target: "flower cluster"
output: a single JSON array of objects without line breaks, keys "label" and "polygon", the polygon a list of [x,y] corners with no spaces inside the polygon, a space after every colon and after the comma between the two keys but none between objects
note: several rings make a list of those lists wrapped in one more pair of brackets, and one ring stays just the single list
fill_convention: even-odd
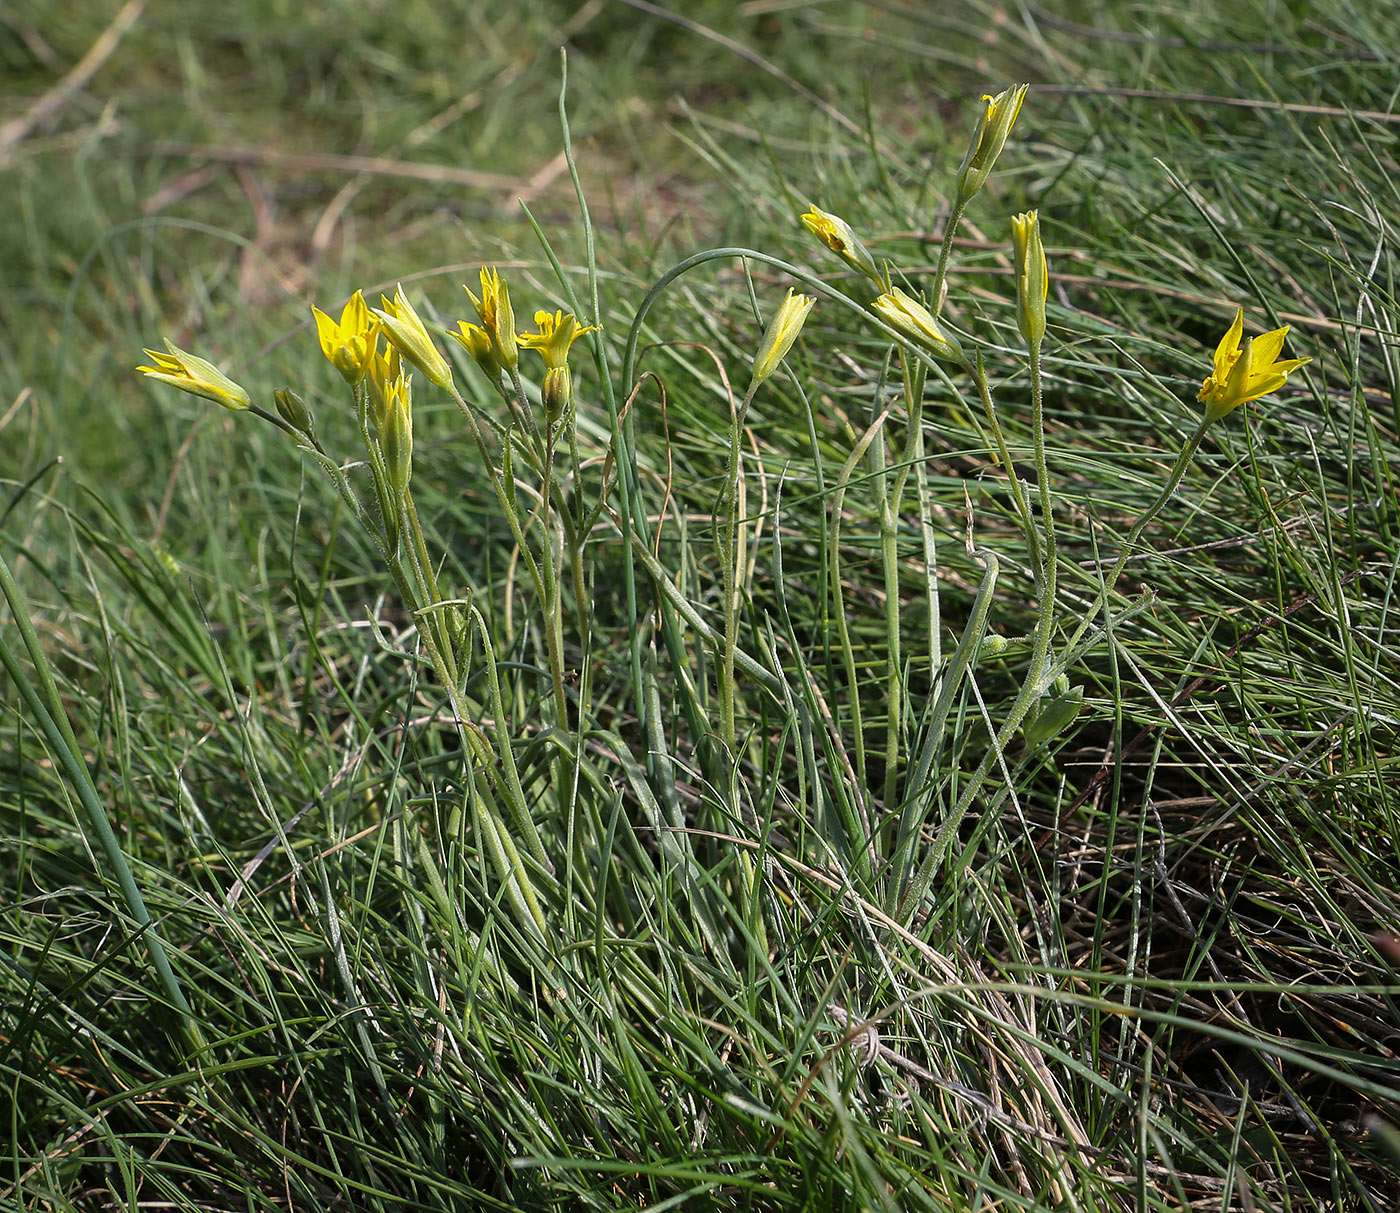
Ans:
[{"label": "flower cluster", "polygon": [[[363,394],[372,432],[385,452],[387,470],[395,487],[407,485],[412,444],[410,369],[415,369],[435,385],[455,392],[452,367],[400,285],[392,297],[382,295],[380,308],[371,308],[359,290],[343,306],[338,320],[314,305],[312,311],[321,351],[350,387]],[[545,364],[540,396],[548,419],[555,422],[572,401],[572,382],[568,364],[569,349],[578,338],[600,327],[582,325],[572,313],[539,311],[534,316],[539,332],[517,332],[507,286],[494,267],[480,271],[480,296],[464,286],[479,322],[460,321],[447,334],[461,344],[492,382],[499,385],[502,374],[516,376],[521,346],[539,352]],[[249,393],[207,361],[167,343],[167,352],[145,350],[153,363],[136,368],[149,377],[240,411],[253,407]],[[290,430],[311,438],[315,422],[303,399],[286,389],[276,395],[276,413]]]},{"label": "flower cluster", "polygon": [[[881,291],[868,308],[902,341],[928,355],[973,369],[958,339],[940,317],[948,283],[944,274],[952,232],[943,233],[944,252],[932,293],[938,297],[932,307],[890,283],[889,268],[880,266],[850,224],[842,217],[812,205],[799,221],[823,244]],[[1215,351],[1212,373],[1205,379],[1197,399],[1206,406],[1204,425],[1220,420],[1239,406],[1281,388],[1290,373],[1309,362],[1307,358],[1281,359],[1279,355],[1289,330],[1287,326],[1244,340],[1242,308]],[[1037,356],[1046,331],[1049,272],[1036,209],[1015,215],[1011,221],[1017,304],[1017,326],[1026,345]],[[953,224],[966,204],[983,188],[1021,111],[1028,87],[1020,84],[993,95],[982,95],[979,123],[955,178],[956,196]]]}]

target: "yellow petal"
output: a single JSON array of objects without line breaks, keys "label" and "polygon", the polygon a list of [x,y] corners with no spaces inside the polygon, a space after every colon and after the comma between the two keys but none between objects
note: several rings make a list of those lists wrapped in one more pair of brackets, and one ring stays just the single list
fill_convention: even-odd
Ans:
[{"label": "yellow petal", "polygon": [[1257,371],[1268,366],[1276,361],[1289,330],[1289,325],[1279,329],[1260,335],[1253,341],[1252,366]]},{"label": "yellow petal", "polygon": [[365,332],[372,326],[372,318],[362,291],[358,290],[350,298],[343,309],[340,324],[342,329],[357,335]]},{"label": "yellow petal", "polygon": [[1237,310],[1236,317],[1218,345],[1214,355],[1214,376],[1217,382],[1222,383],[1226,380],[1233,365],[1235,356],[1239,353],[1243,328],[1243,311],[1242,307]]},{"label": "yellow petal", "polygon": [[339,327],[331,317],[317,307],[313,305],[313,316],[316,324],[319,342],[325,356],[333,362],[335,350],[340,343]]}]

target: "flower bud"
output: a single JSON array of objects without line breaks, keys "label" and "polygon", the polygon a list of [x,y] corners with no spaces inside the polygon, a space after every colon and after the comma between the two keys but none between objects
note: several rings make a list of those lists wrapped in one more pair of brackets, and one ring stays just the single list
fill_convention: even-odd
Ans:
[{"label": "flower bud", "polygon": [[402,503],[408,491],[412,470],[412,423],[409,381],[405,378],[399,380],[390,392],[380,439],[389,486],[397,502]]},{"label": "flower bud", "polygon": [[871,306],[878,317],[908,340],[940,358],[966,365],[966,359],[956,338],[945,332],[926,307],[898,287],[876,299]]},{"label": "flower bud", "polygon": [[1012,228],[1016,273],[1019,329],[1028,346],[1036,346],[1043,340],[1046,324],[1045,306],[1048,295],[1048,267],[1039,231],[1038,212],[1033,210],[1013,217]]},{"label": "flower bud", "polygon": [[315,428],[314,419],[303,398],[289,388],[280,388],[273,393],[276,410],[281,418],[296,431],[310,438],[315,438]]},{"label": "flower bud", "polygon": [[472,357],[489,380],[494,383],[499,380],[502,368],[495,351],[495,346],[489,334],[484,328],[466,321],[459,321],[457,331],[449,331],[449,336],[460,344]]},{"label": "flower bud", "polygon": [[1084,691],[1082,686],[1065,689],[1053,698],[1041,703],[1037,712],[1023,725],[1023,734],[1028,745],[1034,746],[1046,743],[1061,733],[1075,721],[1083,705]]},{"label": "flower bud", "polygon": [[432,341],[423,322],[399,286],[394,298],[380,297],[385,307],[376,310],[386,336],[403,357],[421,370],[431,383],[446,389],[452,387],[452,374],[450,366]]},{"label": "flower bud", "polygon": [[808,212],[801,216],[801,222],[829,248],[855,269],[883,287],[883,279],[874,259],[850,226],[840,217],[812,206]]},{"label": "flower bud", "polygon": [[367,405],[372,432],[377,436],[383,428],[392,386],[404,377],[402,362],[397,348],[391,343],[386,353],[375,351],[370,360],[366,376],[366,382],[368,386]]},{"label": "flower bud", "polygon": [[815,301],[813,297],[799,294],[792,288],[771,321],[755,355],[750,390],[771,376],[796,340]]},{"label": "flower bud", "polygon": [[547,368],[541,383],[541,398],[547,420],[552,423],[557,421],[566,411],[572,398],[571,374],[567,365]]},{"label": "flower bud", "polygon": [[1008,89],[994,97],[985,94],[981,99],[984,106],[977,131],[956,176],[957,195],[960,203],[966,204],[983,186],[1001,152],[1022,105],[1028,86],[1020,85]]},{"label": "flower bud", "polygon": [[166,339],[167,354],[145,348],[143,352],[154,361],[155,366],[140,366],[135,369],[151,378],[168,384],[188,393],[212,400],[233,411],[243,411],[251,407],[251,399],[246,390],[223,374],[210,362],[181,350]]}]

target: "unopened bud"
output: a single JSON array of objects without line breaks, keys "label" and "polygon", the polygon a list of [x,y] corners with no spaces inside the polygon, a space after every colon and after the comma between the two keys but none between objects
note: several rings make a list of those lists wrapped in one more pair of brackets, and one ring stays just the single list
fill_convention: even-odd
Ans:
[{"label": "unopened bud", "polygon": [[959,201],[965,204],[982,188],[1001,152],[1022,105],[1028,86],[1021,85],[1005,90],[996,96],[984,95],[981,99],[984,107],[977,130],[967,153],[957,173],[956,182]]},{"label": "unopened bud", "polygon": [[796,340],[815,301],[813,297],[799,294],[792,288],[771,321],[755,355],[751,387],[771,377]]},{"label": "unopened bud", "polygon": [[302,398],[289,388],[282,388],[274,391],[274,400],[277,413],[287,424],[300,433],[313,439],[315,435],[315,426],[312,414]]},{"label": "unopened bud", "polygon": [[802,223],[828,247],[852,267],[878,284],[883,286],[883,280],[872,256],[847,222],[838,216],[812,206],[808,212],[801,216]]},{"label": "unopened bud", "polygon": [[933,314],[921,303],[899,288],[880,296],[871,306],[878,317],[908,340],[938,357],[966,365],[966,359],[956,338],[945,332]]},{"label": "unopened bud", "polygon": [[412,470],[412,419],[409,386],[406,380],[401,380],[389,397],[380,436],[380,443],[384,457],[385,468],[391,490],[397,502],[402,503],[408,491]]},{"label": "unopened bud", "polygon": [[1048,268],[1039,230],[1038,212],[1033,210],[1013,217],[1012,228],[1017,285],[1018,327],[1028,346],[1037,346],[1044,337],[1046,322],[1045,306],[1048,295]]},{"label": "unopened bud", "polygon": [[541,397],[546,416],[549,422],[556,422],[567,410],[571,402],[572,393],[571,374],[568,365],[547,368],[541,384]]}]

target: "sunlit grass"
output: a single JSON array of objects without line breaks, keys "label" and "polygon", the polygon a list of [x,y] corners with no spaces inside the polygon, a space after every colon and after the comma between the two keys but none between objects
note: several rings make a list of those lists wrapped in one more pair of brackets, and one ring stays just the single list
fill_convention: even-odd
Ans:
[{"label": "sunlit grass", "polygon": [[[1388,1208],[1396,1180],[1397,848],[1394,784],[1397,395],[1387,32],[1341,3],[1308,14],[1097,9],[1029,22],[919,4],[686,6],[684,16],[726,39],[612,3],[319,14],[270,4],[215,29],[153,5],[79,104],[11,150],[0,361],[3,545],[74,733],[69,759],[9,678],[0,759],[0,1090],[8,1137],[0,1204],[24,1209],[837,1208]],[[482,614],[454,655],[472,721],[512,765],[553,872],[534,869],[543,931],[492,857],[480,791],[409,596],[321,467],[272,425],[137,381],[131,366],[163,335],[215,362],[270,411],[273,389],[295,385],[336,463],[367,458],[346,384],[320,353],[308,306],[404,288],[432,329],[478,318],[458,286],[498,265],[524,331],[536,307],[603,324],[571,351],[578,433],[559,450],[561,504],[588,516],[584,593],[530,493],[541,483],[520,445],[515,533],[465,417],[509,421],[508,405],[463,350],[448,346],[463,405],[414,378],[412,492],[440,595]],[[866,307],[877,292],[798,222],[811,203],[840,214],[911,294],[930,291],[977,96],[1031,79],[1025,111],[951,250],[946,320],[983,362],[1006,452],[966,370],[928,371],[915,430],[899,358]],[[1050,728],[999,737],[1034,663],[1046,583],[1004,468],[1012,456],[1042,545],[1031,374],[1017,322],[1010,216],[1038,207],[1050,269],[1043,419],[1058,560],[1048,652],[1062,653],[1082,619],[1108,629],[1065,671],[1084,703]],[[1197,429],[1212,350],[1241,304],[1247,334],[1292,325],[1285,356],[1313,358],[1282,390],[1215,423],[1139,543],[1124,542]],[[111,14],[92,5],[22,31],[8,118],[83,52]],[[793,283],[819,301],[734,439],[731,421],[766,323]],[[290,153],[367,157],[499,174],[526,189],[397,176],[384,165],[288,166]],[[560,148],[558,30],[568,36],[572,146],[592,218],[596,272]],[[102,807],[155,926],[140,933],[82,796]],[[702,261],[657,292],[629,347],[632,320],[656,280],[696,250],[735,245],[763,255]],[[563,577],[557,602],[532,585],[525,550]],[[264,151],[236,168],[188,149],[218,144]],[[527,350],[525,406],[538,407],[543,365]],[[189,1016],[151,966],[158,938]],[[25,659],[8,612],[3,644]]]}]

